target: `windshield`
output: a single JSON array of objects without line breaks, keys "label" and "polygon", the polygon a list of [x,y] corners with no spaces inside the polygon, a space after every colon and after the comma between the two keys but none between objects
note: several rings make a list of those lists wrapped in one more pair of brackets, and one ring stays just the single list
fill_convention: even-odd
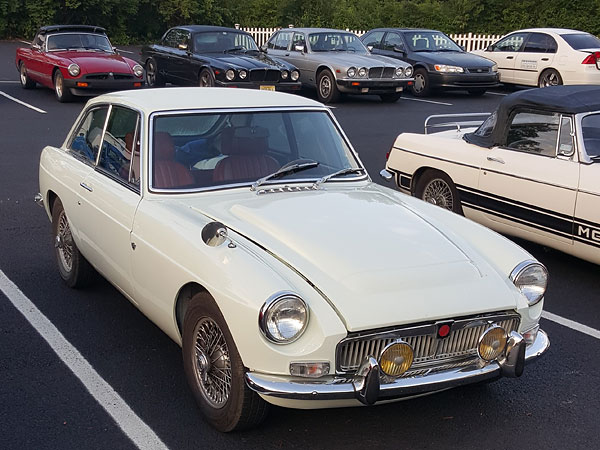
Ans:
[{"label": "windshield", "polygon": [[99,51],[113,53],[113,49],[108,39],[105,35],[86,33],[61,33],[47,36],[47,50],[50,51],[68,50],[87,51]]},{"label": "windshield", "polygon": [[410,50],[418,52],[450,51],[457,52],[462,52],[463,50],[450,38],[442,32],[430,32],[416,31],[414,32],[403,32],[404,36]]},{"label": "windshield", "polygon": [[196,53],[222,53],[230,51],[258,51],[258,47],[252,37],[246,33],[222,31],[210,32],[199,33],[194,36],[194,48]]},{"label": "windshield", "polygon": [[597,162],[600,162],[600,114],[592,114],[585,116],[582,120],[582,131],[585,150],[588,156]]},{"label": "windshield", "polygon": [[311,50],[315,52],[324,52],[335,51],[346,52],[346,51],[363,54],[369,54],[368,51],[356,35],[350,33],[332,32],[311,33],[308,38]]},{"label": "windshield", "polygon": [[560,36],[575,50],[588,49],[595,49],[600,48],[600,39],[590,34],[586,33],[580,33],[576,34],[564,34]]},{"label": "windshield", "polygon": [[[281,111],[271,112],[249,111],[241,112],[175,114],[162,114],[155,117],[152,124],[153,136],[151,147],[151,188],[172,191],[185,191],[224,186],[251,185],[261,178],[274,173],[285,166],[302,165],[304,170],[288,172],[264,183],[288,183],[301,180],[317,181],[324,176],[343,169],[361,167],[328,113],[324,111]],[[361,177],[365,175],[348,171],[334,180]],[[307,161],[312,163],[304,167]]]}]

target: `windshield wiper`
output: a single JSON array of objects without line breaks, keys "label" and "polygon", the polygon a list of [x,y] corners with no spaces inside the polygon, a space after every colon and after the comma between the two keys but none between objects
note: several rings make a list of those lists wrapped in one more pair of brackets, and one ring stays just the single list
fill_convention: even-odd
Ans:
[{"label": "windshield wiper", "polygon": [[322,184],[326,182],[335,177],[346,174],[361,172],[365,172],[365,168],[345,168],[324,176],[318,180],[313,184],[313,188],[316,189]]},{"label": "windshield wiper", "polygon": [[259,179],[253,183],[250,189],[251,191],[255,191],[256,189],[267,181],[273,179],[279,178],[285,175],[305,170],[316,167],[320,164],[316,161],[312,160],[307,160],[289,165],[284,166],[277,171],[273,173]]},{"label": "windshield wiper", "polygon": [[227,53],[239,51],[243,51],[246,49],[243,47],[239,46],[237,47],[231,48],[223,51],[223,53]]}]

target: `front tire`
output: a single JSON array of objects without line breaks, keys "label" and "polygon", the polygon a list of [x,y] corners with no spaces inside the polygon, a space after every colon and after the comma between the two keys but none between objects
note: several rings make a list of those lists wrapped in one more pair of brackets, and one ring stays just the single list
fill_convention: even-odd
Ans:
[{"label": "front tire", "polygon": [[65,85],[63,76],[59,69],[54,73],[54,88],[56,97],[59,102],[64,103],[69,102],[73,100],[73,95],[70,91]]},{"label": "front tire", "polygon": [[256,393],[248,388],[245,381],[245,369],[227,325],[217,305],[209,294],[203,292],[194,296],[185,314],[183,329],[183,342],[182,346],[184,369],[188,383],[205,418],[213,427],[223,432],[253,428],[263,421],[268,411],[268,404]]},{"label": "front tire", "polygon": [[158,67],[156,62],[153,58],[149,58],[146,62],[146,82],[147,86],[152,87],[161,87],[165,85],[165,81],[158,71]]},{"label": "front tire", "polygon": [[95,275],[95,271],[86,259],[79,251],[73,239],[68,220],[64,208],[60,199],[56,199],[52,209],[52,234],[57,262],[59,271],[61,277],[67,285],[72,288],[82,288],[88,286],[93,282]]},{"label": "front tire", "polygon": [[35,87],[36,83],[28,77],[26,68],[24,62],[20,62],[19,66],[20,80],[21,86],[25,89],[31,89]]},{"label": "front tire", "polygon": [[542,88],[550,86],[560,85],[564,84],[562,78],[557,70],[553,69],[545,69],[540,75],[538,82],[538,87]]},{"label": "front tire", "polygon": [[387,103],[394,103],[398,101],[401,98],[402,94],[401,92],[397,92],[395,93],[381,94],[379,95],[382,102]]},{"label": "front tire", "polygon": [[202,87],[214,87],[215,85],[215,81],[214,76],[211,70],[205,68],[200,72],[199,77],[199,86]]},{"label": "front tire", "polygon": [[323,103],[334,103],[339,101],[341,95],[337,87],[336,80],[333,74],[328,69],[324,69],[319,73],[317,81],[317,93],[319,101]]},{"label": "front tire", "polygon": [[453,182],[448,175],[440,171],[434,170],[428,170],[419,178],[415,191],[415,196],[427,202],[462,215],[463,213],[458,193],[456,188]]},{"label": "front tire", "polygon": [[418,68],[414,74],[414,80],[411,86],[411,91],[414,96],[419,97],[423,97],[427,96],[431,93],[431,89],[429,77],[426,69],[422,68]]},{"label": "front tire", "polygon": [[482,96],[485,94],[487,90],[485,89],[469,89],[468,92],[469,95],[473,97],[477,97]]}]

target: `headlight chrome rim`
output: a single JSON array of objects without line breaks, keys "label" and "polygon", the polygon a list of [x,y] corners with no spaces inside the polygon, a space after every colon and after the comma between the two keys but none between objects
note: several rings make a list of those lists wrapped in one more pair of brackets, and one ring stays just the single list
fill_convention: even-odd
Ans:
[{"label": "headlight chrome rim", "polygon": [[395,73],[396,77],[400,78],[404,76],[404,69],[402,67],[398,67],[397,69],[396,67]]},{"label": "headlight chrome rim", "polygon": [[299,79],[300,75],[299,71],[297,70],[293,70],[291,73],[291,77],[292,81],[297,81]]},{"label": "headlight chrome rim", "polygon": [[134,74],[137,78],[142,78],[143,74],[143,69],[141,65],[137,64],[132,68],[132,70]]},{"label": "headlight chrome rim", "polygon": [[80,68],[77,64],[73,63],[68,66],[68,71],[71,76],[76,77],[80,74]]},{"label": "headlight chrome rim", "polygon": [[286,70],[282,70],[281,72],[281,76],[282,80],[287,80],[289,76],[289,72]]},{"label": "headlight chrome rim", "polygon": [[228,81],[233,81],[235,78],[235,71],[232,69],[228,69],[225,74],[225,76]]},{"label": "headlight chrome rim", "polygon": [[347,76],[351,78],[354,78],[356,75],[356,68],[352,66],[347,71]]},{"label": "headlight chrome rim", "polygon": [[[509,278],[526,299],[529,306],[534,306],[542,300],[546,291],[548,283],[548,272],[545,266],[537,261],[531,260],[526,260],[516,266],[511,273]],[[541,293],[530,298],[530,295],[520,286],[519,281],[520,278],[526,276],[527,272],[532,269],[537,269],[541,269],[544,276],[544,281]],[[528,285],[532,287],[532,284]]]},{"label": "headlight chrome rim", "polygon": [[358,77],[362,78],[367,77],[368,73],[368,71],[366,67],[362,67],[357,71]]},{"label": "headlight chrome rim", "polygon": [[238,75],[240,79],[245,80],[247,77],[248,73],[247,71],[242,69],[242,70],[239,71]]},{"label": "headlight chrome rim", "polygon": [[[270,342],[279,345],[283,345],[292,343],[299,339],[304,333],[308,325],[310,316],[309,308],[306,302],[296,293],[289,291],[281,291],[270,296],[262,307],[259,313],[259,328],[264,337]],[[302,326],[293,337],[286,339],[279,339],[270,332],[268,324],[272,311],[277,307],[277,305],[289,299],[294,299],[301,302],[303,308],[305,313],[304,322]]]},{"label": "headlight chrome rim", "polygon": [[405,68],[404,72],[404,76],[408,78],[410,78],[413,74],[413,67],[411,66],[409,66]]}]

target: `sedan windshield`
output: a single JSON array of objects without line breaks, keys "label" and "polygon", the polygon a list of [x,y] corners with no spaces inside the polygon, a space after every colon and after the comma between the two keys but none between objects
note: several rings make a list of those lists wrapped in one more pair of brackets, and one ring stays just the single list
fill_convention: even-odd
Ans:
[{"label": "sedan windshield", "polygon": [[600,114],[592,114],[585,116],[582,120],[582,129],[585,151],[590,158],[596,162],[600,162]]},{"label": "sedan windshield", "polygon": [[315,52],[323,52],[336,51],[345,52],[347,51],[362,54],[369,54],[368,50],[364,46],[357,36],[351,33],[331,32],[323,32],[319,33],[314,33],[310,34],[308,39],[310,44],[311,50]]},{"label": "sedan windshield", "polygon": [[[183,191],[223,187],[250,186],[266,176],[258,185],[274,183],[315,182],[323,177],[345,169],[357,169],[361,167],[327,111],[280,111],[272,112],[248,111],[241,112],[171,114],[159,114],[152,120],[153,136],[151,147],[151,185],[153,189]],[[364,177],[362,173],[349,170],[337,175],[334,181]]]},{"label": "sedan windshield", "polygon": [[83,51],[99,51],[113,53],[113,49],[108,39],[105,35],[86,33],[62,33],[60,34],[49,35],[47,39],[47,50],[50,51],[70,50]]},{"label": "sedan windshield", "polygon": [[240,51],[258,51],[257,45],[251,36],[245,33],[224,31],[208,32],[199,33],[194,36],[194,48],[196,53],[222,53]]},{"label": "sedan windshield", "polygon": [[463,51],[453,40],[443,33],[434,31],[433,32],[417,31],[412,32],[405,32],[403,33],[408,46],[411,51],[420,52],[427,52],[444,51],[459,52]]}]

